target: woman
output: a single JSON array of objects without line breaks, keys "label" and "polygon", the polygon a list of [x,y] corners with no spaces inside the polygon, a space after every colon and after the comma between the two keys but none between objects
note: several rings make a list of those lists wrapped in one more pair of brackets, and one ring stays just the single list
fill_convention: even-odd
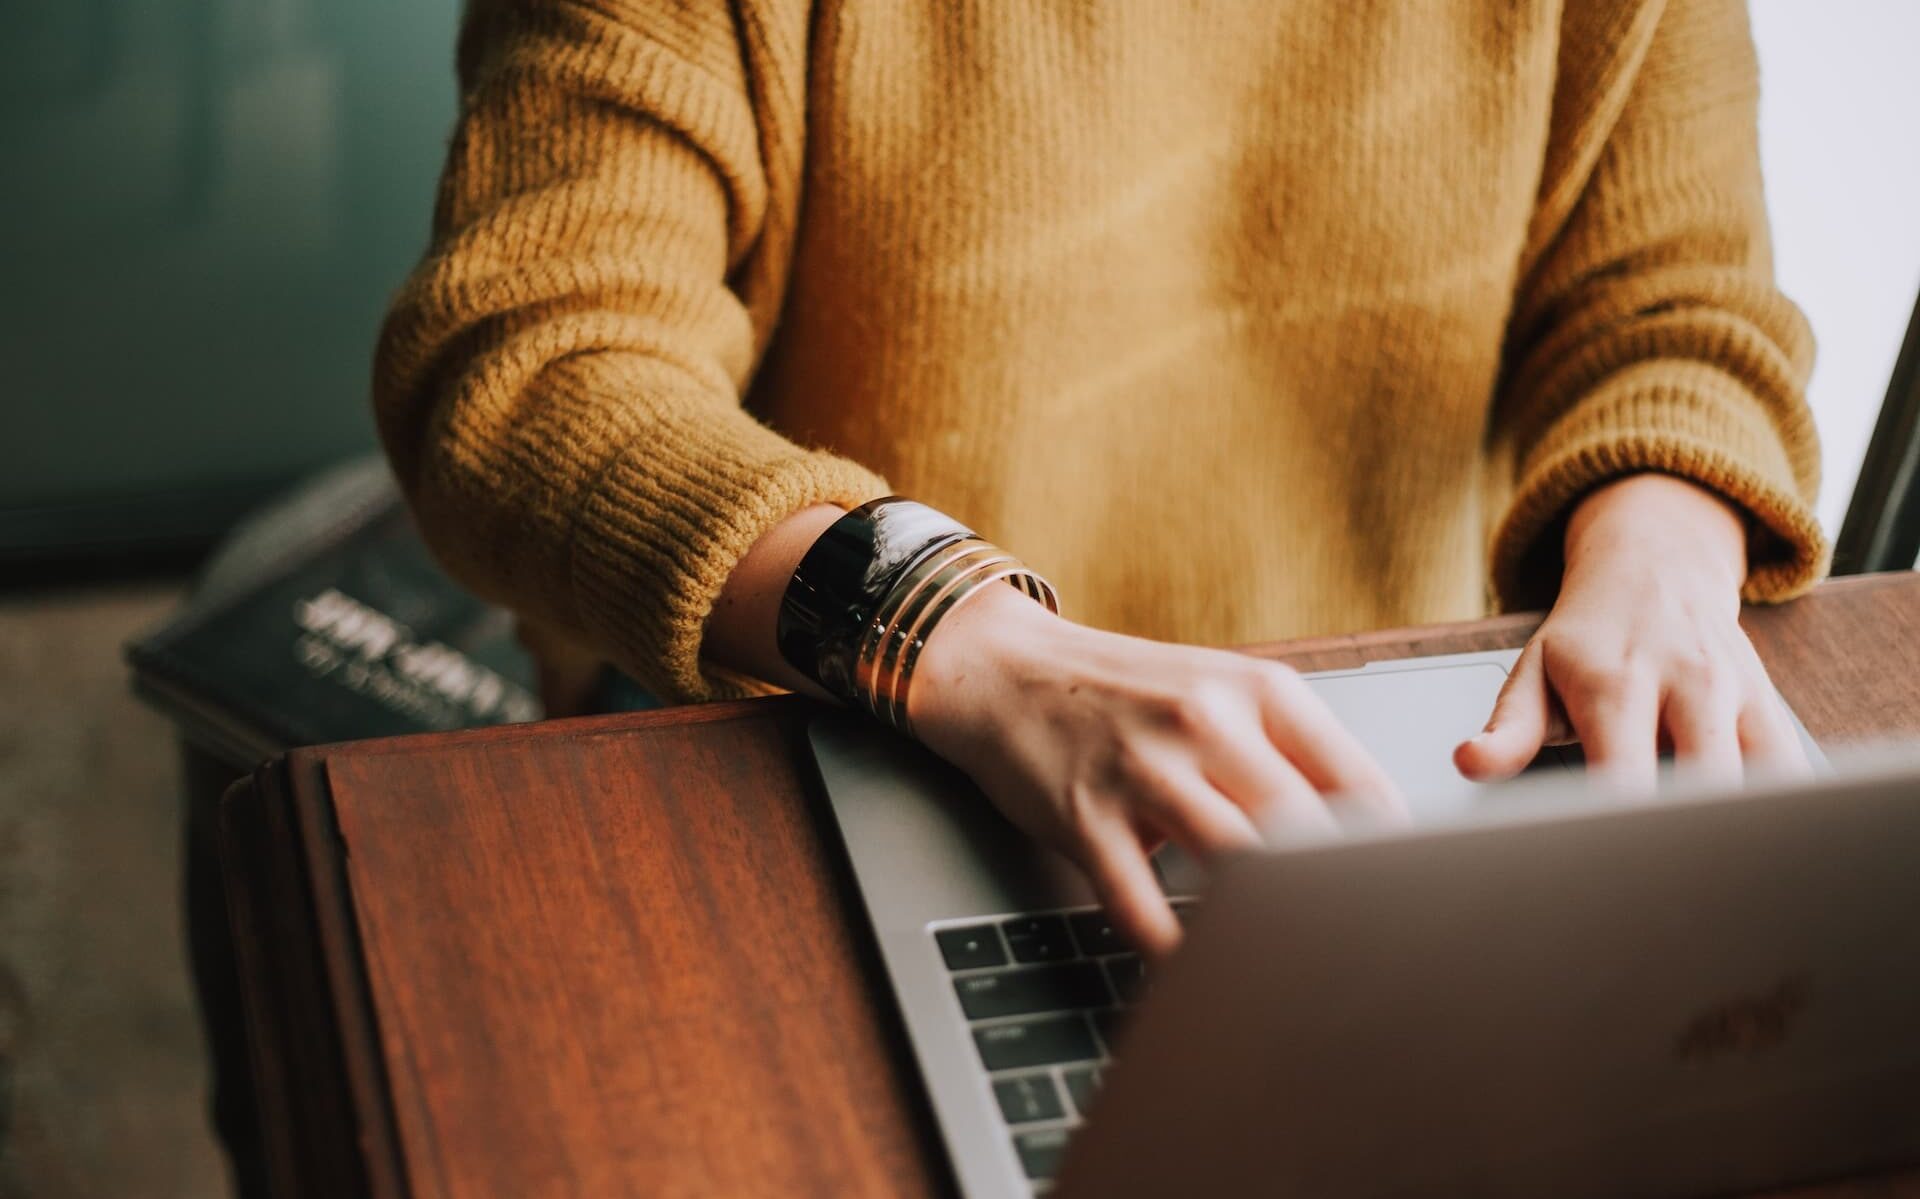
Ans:
[{"label": "woman", "polygon": [[[694,701],[775,684],[886,706],[844,635],[805,595],[907,577],[875,522],[905,513],[933,546],[948,514],[1018,554],[1063,595],[1070,621],[1010,587],[979,587],[920,629],[902,724],[969,772],[1012,819],[1075,857],[1129,936],[1158,953],[1179,935],[1145,857],[1161,837],[1205,855],[1254,841],[1256,820],[1318,820],[1326,803],[1398,803],[1367,755],[1289,671],[1201,646],[1477,616],[1489,605],[1552,605],[1486,726],[1456,757],[1475,778],[1516,773],[1549,738],[1578,736],[1593,767],[1644,783],[1662,745],[1730,778],[1753,764],[1793,769],[1800,751],[1736,618],[1740,599],[1786,599],[1818,578],[1827,553],[1811,511],[1819,455],[1802,391],[1812,349],[1804,321],[1772,285],[1755,144],[1755,61],[1738,0],[1573,0],[1485,5],[1182,2],[909,4],[888,0],[475,0],[459,48],[464,107],[442,184],[433,249],[396,302],[380,345],[376,401],[382,436],[428,536],[451,568],[561,642],[614,662],[664,697]],[[861,599],[867,625],[913,607],[898,590]],[[932,508],[845,511],[895,490]]]}]

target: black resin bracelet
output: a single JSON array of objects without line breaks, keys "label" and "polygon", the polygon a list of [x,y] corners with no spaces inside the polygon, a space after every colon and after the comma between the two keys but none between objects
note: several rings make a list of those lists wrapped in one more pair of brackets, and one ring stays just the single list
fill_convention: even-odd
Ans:
[{"label": "black resin bracelet", "polygon": [[857,700],[856,657],[864,634],[885,597],[904,574],[927,555],[974,535],[972,531],[936,510],[898,496],[875,500],[856,508],[830,526],[803,557],[782,597],[775,638],[781,656],[795,669],[837,697],[850,702]]}]

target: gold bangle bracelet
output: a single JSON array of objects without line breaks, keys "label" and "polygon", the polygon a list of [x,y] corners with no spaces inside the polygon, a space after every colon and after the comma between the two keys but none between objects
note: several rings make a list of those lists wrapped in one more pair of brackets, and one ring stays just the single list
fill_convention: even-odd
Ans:
[{"label": "gold bangle bracelet", "polygon": [[914,666],[935,626],[956,607],[986,584],[1004,580],[1053,612],[1058,612],[1058,599],[1050,583],[1005,551],[977,537],[968,537],[940,547],[913,564],[896,581],[868,621],[854,657],[852,680],[856,697],[875,718],[906,734],[912,733],[907,704]]},{"label": "gold bangle bracelet", "polygon": [[920,626],[906,642],[901,661],[896,665],[897,685],[892,688],[891,700],[893,724],[904,734],[913,735],[909,710],[909,695],[916,661],[940,622],[967,600],[980,593],[989,585],[1005,580],[1053,612],[1058,612],[1057,601],[1045,580],[1016,560],[1011,565],[973,574],[927,611]]},{"label": "gold bangle bracelet", "polygon": [[955,561],[927,580],[915,599],[875,664],[875,700],[880,709],[876,715],[899,730],[906,731],[902,694],[907,681],[902,666],[919,655],[918,644],[932,628],[934,616],[947,610],[951,598],[972,588],[983,575],[994,574],[1000,578],[1024,568],[1011,554],[996,551]]},{"label": "gold bangle bracelet", "polygon": [[935,549],[912,564],[881,599],[868,621],[856,651],[857,658],[865,660],[876,654],[881,644],[896,631],[899,615],[927,578],[957,557],[997,549],[978,537],[969,537]]},{"label": "gold bangle bracelet", "polygon": [[920,609],[930,589],[940,589],[959,571],[987,557],[1011,562],[1011,557],[992,545],[976,538],[949,546],[927,558],[901,579],[884,603],[861,646],[856,662],[856,684],[860,695],[876,718],[885,719],[879,697],[882,685],[879,671],[898,654],[898,639]]}]

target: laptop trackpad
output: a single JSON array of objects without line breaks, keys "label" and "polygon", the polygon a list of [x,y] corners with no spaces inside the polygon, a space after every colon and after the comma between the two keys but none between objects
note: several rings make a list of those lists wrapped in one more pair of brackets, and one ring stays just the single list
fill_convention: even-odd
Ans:
[{"label": "laptop trackpad", "polygon": [[[1395,667],[1312,677],[1309,683],[1347,728],[1359,739],[1402,790],[1417,824],[1433,824],[1467,814],[1487,787],[1461,777],[1451,758],[1457,745],[1483,729],[1506,677],[1506,671],[1493,662],[1479,662],[1454,665]],[[1545,767],[1557,765],[1557,755],[1549,754]]]}]

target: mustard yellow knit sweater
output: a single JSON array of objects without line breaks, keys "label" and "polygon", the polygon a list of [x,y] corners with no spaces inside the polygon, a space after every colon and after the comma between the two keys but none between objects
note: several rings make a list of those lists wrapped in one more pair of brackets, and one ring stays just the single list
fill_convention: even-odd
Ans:
[{"label": "mustard yellow knit sweater", "polygon": [[1802,317],[1774,288],[1756,159],[1754,52],[1738,0],[1518,0],[1468,5],[1376,0],[474,0],[458,51],[463,107],[445,171],[430,253],[397,298],[377,352],[376,407],[382,436],[431,544],[470,585],[595,647],[667,697],[703,698],[743,687],[699,658],[703,624],[730,570],[760,533],[801,506],[904,492],[964,520],[1053,579],[1075,619],[1154,637],[1225,644],[1458,617],[1549,598],[1558,580],[1556,522],[1596,483],[1639,468],[1676,472],[1732,497],[1753,516],[1750,599],[1784,598],[1817,578],[1827,553],[1812,512],[1818,447],[1802,393],[1812,345]]}]

